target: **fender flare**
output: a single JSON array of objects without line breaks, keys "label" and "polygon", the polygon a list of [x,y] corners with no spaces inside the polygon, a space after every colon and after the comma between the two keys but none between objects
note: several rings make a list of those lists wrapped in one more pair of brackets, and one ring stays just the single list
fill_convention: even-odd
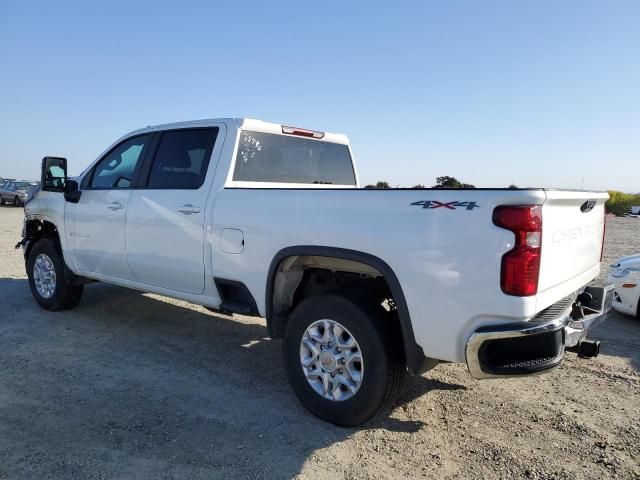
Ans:
[{"label": "fender flare", "polygon": [[46,222],[54,226],[56,230],[56,237],[55,242],[63,261],[65,269],[65,275],[68,282],[75,285],[88,283],[88,280],[78,276],[69,268],[66,256],[65,249],[62,244],[62,240],[58,226],[52,218],[44,215],[30,215],[25,217],[25,223],[24,238],[16,245],[16,249],[22,246],[24,259],[26,263],[31,250],[35,243],[48,234],[42,232],[36,235],[28,231],[28,222],[35,221],[43,223]]},{"label": "fender flare", "polygon": [[364,252],[342,248],[311,245],[300,245],[287,247],[277,252],[270,263],[265,294],[265,314],[269,333],[272,337],[277,330],[274,324],[280,320],[275,318],[273,314],[273,289],[278,266],[285,258],[293,256],[316,256],[331,257],[363,263],[377,270],[382,274],[389,286],[397,311],[401,329],[403,342],[408,369],[411,374],[418,375],[436,366],[438,361],[425,356],[422,347],[416,343],[408,307],[399,281],[392,268],[380,258]]}]

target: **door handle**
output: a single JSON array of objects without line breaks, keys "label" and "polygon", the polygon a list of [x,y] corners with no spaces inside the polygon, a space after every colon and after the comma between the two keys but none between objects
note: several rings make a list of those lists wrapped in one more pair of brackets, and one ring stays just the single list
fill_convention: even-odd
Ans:
[{"label": "door handle", "polygon": [[113,202],[108,205],[108,208],[114,211],[119,210],[124,208],[124,205],[119,202]]},{"label": "door handle", "polygon": [[178,208],[178,212],[182,213],[183,214],[188,215],[201,212],[200,211],[200,207],[192,205],[193,204],[186,204]]}]

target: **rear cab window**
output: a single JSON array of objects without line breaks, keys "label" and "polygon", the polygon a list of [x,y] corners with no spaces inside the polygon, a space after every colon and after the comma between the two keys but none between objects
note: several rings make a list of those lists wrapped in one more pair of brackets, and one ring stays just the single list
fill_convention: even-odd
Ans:
[{"label": "rear cab window", "polygon": [[356,187],[356,178],[348,145],[295,136],[243,130],[240,134],[232,180],[236,185],[243,186],[246,181],[259,186],[270,186],[262,184],[286,184],[284,188],[288,186],[294,187],[298,185],[319,185],[345,187]]}]

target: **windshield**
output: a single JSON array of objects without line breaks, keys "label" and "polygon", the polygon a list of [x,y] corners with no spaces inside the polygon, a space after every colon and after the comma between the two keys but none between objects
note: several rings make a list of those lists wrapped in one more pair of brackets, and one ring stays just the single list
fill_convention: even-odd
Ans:
[{"label": "windshield", "polygon": [[343,185],[354,186],[355,180],[351,157],[347,145],[321,141],[305,138],[249,131],[242,131],[236,159],[233,180],[238,181],[287,183]]},{"label": "windshield", "polygon": [[8,187],[8,190],[14,191],[19,190],[26,190],[30,184],[26,182],[11,182]]}]

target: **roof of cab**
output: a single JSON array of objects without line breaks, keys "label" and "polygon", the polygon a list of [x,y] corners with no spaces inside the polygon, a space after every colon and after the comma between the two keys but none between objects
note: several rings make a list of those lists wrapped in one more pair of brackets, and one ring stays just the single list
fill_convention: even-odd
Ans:
[{"label": "roof of cab", "polygon": [[[213,119],[206,119],[187,121],[156,125],[152,125],[127,133],[123,138],[136,134],[173,129],[199,127],[204,127],[213,123],[224,123],[228,126],[232,126],[244,130],[251,130],[268,133],[283,134],[282,129],[283,125],[291,126],[288,124],[280,124],[249,118],[215,118]],[[323,132],[324,136],[320,141],[327,141],[335,143],[349,144],[347,135],[337,133]]]}]

